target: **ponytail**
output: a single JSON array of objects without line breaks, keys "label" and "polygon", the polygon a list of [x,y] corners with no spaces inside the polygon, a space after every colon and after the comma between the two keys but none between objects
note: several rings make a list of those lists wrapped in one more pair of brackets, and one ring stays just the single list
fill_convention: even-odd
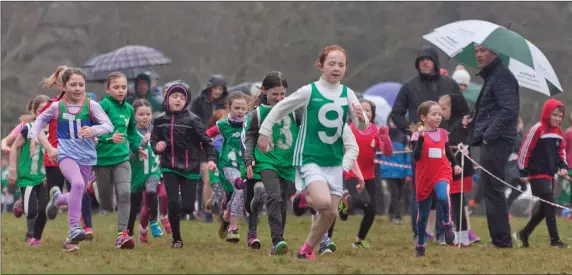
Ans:
[{"label": "ponytail", "polygon": [[61,80],[62,73],[68,69],[69,68],[65,65],[61,65],[56,68],[56,71],[46,78],[43,78],[42,82],[40,83],[42,88],[58,88],[58,84],[62,84],[62,78]]}]

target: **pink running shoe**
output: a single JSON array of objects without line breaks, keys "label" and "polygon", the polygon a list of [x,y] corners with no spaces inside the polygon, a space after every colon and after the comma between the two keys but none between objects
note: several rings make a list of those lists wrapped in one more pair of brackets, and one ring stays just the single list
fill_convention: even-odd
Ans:
[{"label": "pink running shoe", "polygon": [[28,245],[31,247],[36,247],[40,246],[41,242],[40,240],[33,238],[28,241]]},{"label": "pink running shoe", "polygon": [[118,234],[115,245],[115,248],[128,249],[132,249],[136,246],[135,245],[133,238],[128,235],[128,231],[126,230],[125,230]]},{"label": "pink running shoe", "polygon": [[85,236],[85,240],[89,241],[93,240],[93,231],[91,227],[84,227]]},{"label": "pink running shoe", "polygon": [[169,221],[168,218],[169,217],[164,217],[160,218],[160,220],[164,228],[166,233],[169,234],[173,233],[172,232],[171,226]]},{"label": "pink running shoe", "polygon": [[21,198],[15,202],[13,206],[13,213],[16,218],[20,218],[23,214],[24,210],[22,200],[22,198]]},{"label": "pink running shoe", "polygon": [[147,230],[143,231],[142,231],[140,227],[139,236],[138,234],[138,239],[139,243],[148,243],[148,234]]}]

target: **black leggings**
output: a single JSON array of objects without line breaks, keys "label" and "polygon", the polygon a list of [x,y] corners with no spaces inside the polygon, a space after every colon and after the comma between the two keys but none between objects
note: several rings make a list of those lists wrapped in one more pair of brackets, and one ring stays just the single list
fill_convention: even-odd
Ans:
[{"label": "black leggings", "polygon": [[257,181],[259,180],[249,179],[248,180],[244,182],[243,187],[244,197],[245,195],[244,202],[244,208],[249,215],[248,216],[248,229],[250,234],[255,234],[257,230],[258,217],[258,213],[253,214],[252,211],[251,206],[251,202],[254,197],[254,186]]},{"label": "black leggings", "polygon": [[405,178],[387,178],[385,180],[389,186],[390,193],[391,197],[391,203],[389,209],[389,214],[391,218],[398,219],[402,219],[402,207],[401,202],[403,198],[403,192],[405,184]]},{"label": "black leggings", "polygon": [[[365,180],[365,189],[368,193],[370,198],[370,203],[363,205],[354,205],[354,207],[363,209],[364,213],[357,236],[360,240],[364,240],[370,229],[373,223],[375,218],[376,202],[376,196],[377,192],[375,179]],[[355,177],[350,179],[346,180],[346,185],[351,196],[356,196],[353,194],[357,194],[357,190],[356,188],[358,181]]]},{"label": "black leggings", "polygon": [[[540,222],[544,219],[546,219],[546,223],[551,241],[556,241],[560,240],[557,227],[556,216],[556,210],[555,206],[540,201],[540,207],[535,211],[530,220],[521,232],[523,235],[529,236]],[[554,203],[554,198],[553,191],[554,185],[552,179],[532,179],[530,182],[532,194],[546,201]]]},{"label": "black leggings", "polygon": [[23,201],[22,201],[24,208],[26,216],[28,222],[32,223],[35,219],[34,223],[33,238],[40,240],[47,221],[46,212],[45,210],[47,205],[47,193],[43,183],[41,183],[35,186],[21,187],[21,190]]},{"label": "black leggings", "polygon": [[[463,231],[467,231],[468,229],[467,223],[467,219],[464,207],[464,197],[461,196],[461,193],[458,193],[454,194],[450,194],[451,207],[452,207],[451,211],[454,224],[456,224],[457,228],[457,230]],[[459,215],[461,218],[461,223],[459,227],[459,224]],[[461,205],[463,205],[463,207],[461,210]],[[461,211],[460,213],[458,212]]]},{"label": "black leggings", "polygon": [[[191,180],[177,174],[169,172],[163,173],[163,177],[167,195],[168,205],[168,217],[171,225],[173,237],[173,241],[182,241],[180,231],[180,214],[183,213],[192,215],[194,211],[194,206],[197,180]],[[180,187],[181,199],[179,201],[179,189]]]},{"label": "black leggings", "polygon": [[130,214],[128,224],[128,231],[130,236],[133,236],[134,232],[134,225],[138,214],[140,210],[142,210],[140,216],[140,223],[143,228],[147,228],[150,222],[157,221],[158,211],[158,206],[157,191],[159,183],[159,178],[151,177],[147,179],[145,188],[141,190],[135,192],[131,192],[130,201],[131,201]]}]

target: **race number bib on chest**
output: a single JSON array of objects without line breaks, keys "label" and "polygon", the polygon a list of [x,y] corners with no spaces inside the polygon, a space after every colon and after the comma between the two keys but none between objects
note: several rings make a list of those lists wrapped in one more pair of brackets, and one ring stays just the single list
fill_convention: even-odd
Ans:
[{"label": "race number bib on chest", "polygon": [[439,148],[429,148],[429,158],[434,158],[438,159],[442,158],[442,150]]}]

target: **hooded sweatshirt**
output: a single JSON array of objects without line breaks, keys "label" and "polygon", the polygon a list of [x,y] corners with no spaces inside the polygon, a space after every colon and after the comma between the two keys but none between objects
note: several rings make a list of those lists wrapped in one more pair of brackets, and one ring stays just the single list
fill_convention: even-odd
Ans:
[{"label": "hooded sweatshirt", "polygon": [[531,127],[522,144],[517,165],[520,171],[521,177],[529,177],[529,179],[537,179],[541,178],[552,179],[559,169],[567,169],[565,146],[562,131],[560,125],[553,127],[550,124],[551,115],[554,109],[559,107],[564,108],[564,106],[560,101],[550,98],[545,103],[543,108],[540,122]]},{"label": "hooded sweatshirt", "polygon": [[[162,111],[162,107],[163,101],[162,94],[155,95],[152,93],[152,89],[151,84],[152,80],[150,76],[146,73],[142,73],[137,75],[134,82],[135,88],[135,93],[130,97],[127,100],[128,103],[132,104],[134,100],[138,99],[139,98],[143,98],[150,102],[152,106],[152,110],[153,112],[157,112]],[[137,92],[137,84],[138,80],[143,80],[147,81],[148,85],[148,89],[146,95],[142,97]]]},{"label": "hooded sweatshirt", "polygon": [[[212,75],[209,80],[206,87],[200,94],[192,103],[190,111],[195,114],[201,118],[202,122],[206,125],[216,110],[225,109],[226,99],[229,93],[228,92],[226,83],[224,79],[221,75]],[[210,90],[215,87],[223,87],[223,93],[219,98],[212,100],[210,96]]]},{"label": "hooded sweatshirt", "polygon": [[[97,166],[104,166],[115,165],[129,160],[130,151],[133,152],[137,151],[141,141],[140,135],[137,133],[136,122],[134,116],[134,109],[125,99],[121,102],[118,101],[109,94],[107,94],[99,103],[113,124],[115,131],[109,134],[103,135],[98,138],[98,143],[96,147],[97,153]],[[113,142],[112,137],[115,132],[123,134],[125,138],[123,142],[117,144]]]},{"label": "hooded sweatshirt", "polygon": [[[418,71],[418,75],[407,81],[401,88],[394,103],[390,116],[398,129],[408,136],[411,136],[408,125],[419,121],[417,114],[417,109],[422,102],[430,100],[438,101],[439,97],[446,94],[461,94],[458,84],[450,77],[439,74],[440,70],[439,56],[436,50],[430,46],[424,46],[420,51],[415,61],[415,67]],[[420,58],[429,57],[435,65],[435,70],[433,74],[424,74],[419,71],[419,64]],[[409,114],[409,119],[404,118],[407,111]],[[446,125],[441,126],[446,128]]]}]

